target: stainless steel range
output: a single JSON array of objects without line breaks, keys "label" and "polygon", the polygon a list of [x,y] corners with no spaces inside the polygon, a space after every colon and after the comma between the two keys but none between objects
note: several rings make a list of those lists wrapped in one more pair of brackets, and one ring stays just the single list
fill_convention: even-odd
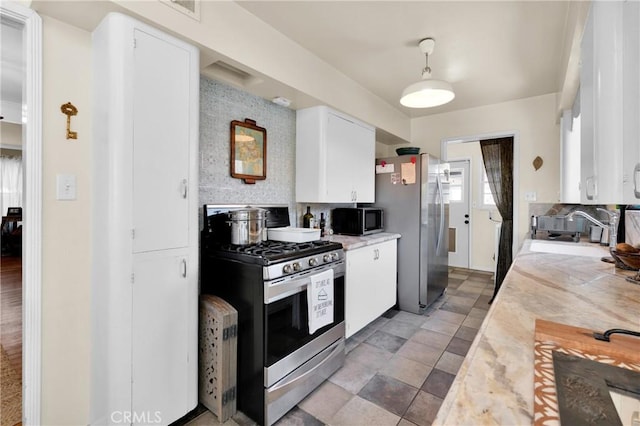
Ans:
[{"label": "stainless steel range", "polygon": [[[228,210],[240,206],[219,206],[205,205],[201,249],[201,292],[221,296],[238,310],[238,377],[237,408],[260,424],[271,425],[286,413],[334,372],[344,364],[344,254],[341,244],[322,240],[300,243],[269,241],[243,246],[229,244],[226,237],[225,220]],[[332,276],[332,294],[320,306],[307,299],[314,294],[310,286],[317,278]],[[311,333],[310,307],[314,308],[330,306],[334,311],[329,323]],[[289,226],[288,207],[260,207],[268,209],[267,227]]]}]

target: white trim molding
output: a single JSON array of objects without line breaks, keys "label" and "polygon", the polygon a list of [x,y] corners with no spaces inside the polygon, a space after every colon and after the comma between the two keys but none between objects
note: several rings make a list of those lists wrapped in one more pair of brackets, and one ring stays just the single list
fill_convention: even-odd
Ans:
[{"label": "white trim molding", "polygon": [[22,424],[27,425],[41,425],[41,302],[42,262],[42,21],[39,15],[33,10],[9,1],[1,1],[0,6],[1,18],[13,20],[23,25],[23,46],[25,65],[25,76],[23,88],[23,114],[24,172],[23,247],[22,251],[23,279],[22,295],[23,305],[23,327],[22,331],[23,351],[22,359],[23,365],[22,377],[23,395]]}]

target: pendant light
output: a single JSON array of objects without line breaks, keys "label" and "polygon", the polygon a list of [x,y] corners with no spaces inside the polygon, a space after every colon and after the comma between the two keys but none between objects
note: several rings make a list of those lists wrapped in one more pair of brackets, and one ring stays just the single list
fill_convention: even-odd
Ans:
[{"label": "pendant light", "polygon": [[433,51],[436,41],[432,38],[425,38],[419,42],[419,48],[425,54],[426,60],[426,65],[422,72],[422,80],[416,83],[410,85],[404,89],[400,102],[404,106],[414,108],[424,108],[433,107],[445,104],[453,100],[455,96],[451,84],[445,81],[431,78],[431,70],[428,64],[428,57]]}]

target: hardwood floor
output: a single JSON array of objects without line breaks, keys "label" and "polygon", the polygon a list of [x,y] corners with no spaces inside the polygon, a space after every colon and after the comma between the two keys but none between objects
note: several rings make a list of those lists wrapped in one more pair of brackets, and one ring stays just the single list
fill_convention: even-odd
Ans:
[{"label": "hardwood floor", "polygon": [[22,368],[22,258],[19,256],[2,256],[0,264],[0,310],[1,314],[0,343],[6,352],[12,366],[18,374],[21,374]]}]

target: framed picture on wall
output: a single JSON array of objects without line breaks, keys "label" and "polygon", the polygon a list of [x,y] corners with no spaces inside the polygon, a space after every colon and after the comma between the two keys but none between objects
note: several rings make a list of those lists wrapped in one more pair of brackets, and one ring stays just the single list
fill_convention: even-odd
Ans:
[{"label": "framed picture on wall", "polygon": [[267,150],[267,134],[266,129],[256,125],[256,121],[246,118],[244,122],[234,120],[231,123],[230,134],[231,152],[230,171],[232,177],[242,179],[248,184],[253,184],[258,180],[262,180],[266,179]]}]

